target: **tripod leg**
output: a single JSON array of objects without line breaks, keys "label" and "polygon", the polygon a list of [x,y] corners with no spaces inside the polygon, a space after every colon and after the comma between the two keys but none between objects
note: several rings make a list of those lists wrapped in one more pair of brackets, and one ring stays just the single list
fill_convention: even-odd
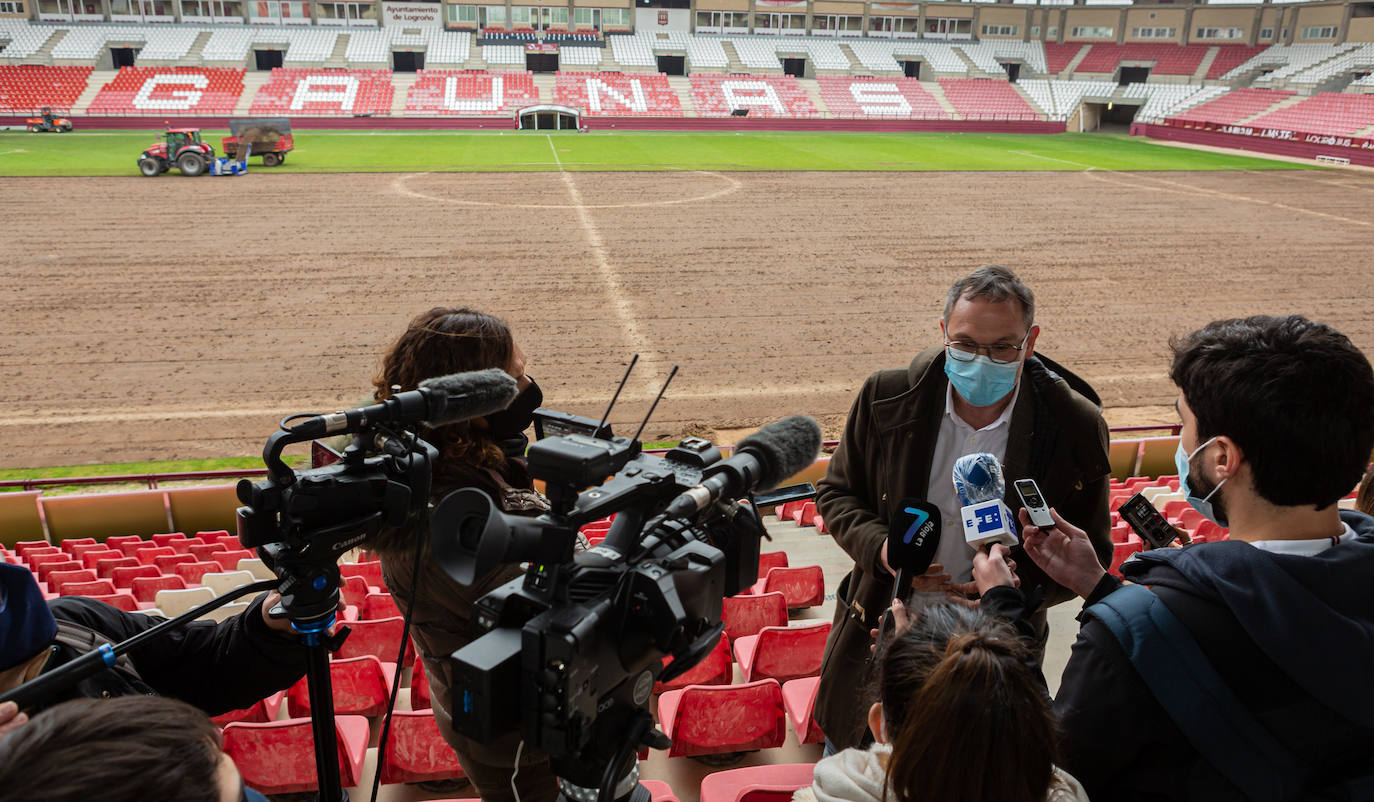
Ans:
[{"label": "tripod leg", "polygon": [[318,634],[304,633],[307,646],[307,680],[311,712],[315,759],[319,784],[318,802],[347,802],[348,798],[341,785],[337,751],[331,676],[329,668],[329,653]]}]

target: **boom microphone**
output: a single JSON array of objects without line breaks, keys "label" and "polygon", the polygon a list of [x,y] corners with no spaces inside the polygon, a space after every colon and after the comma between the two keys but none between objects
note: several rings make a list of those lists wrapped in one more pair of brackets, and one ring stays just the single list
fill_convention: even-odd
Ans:
[{"label": "boom microphone", "polygon": [[994,455],[985,452],[965,455],[956,460],[953,467],[953,483],[963,505],[960,513],[965,539],[969,546],[976,549],[996,543],[1014,546],[1019,542],[1012,520],[1012,513],[1003,500],[1005,489],[1002,467]]},{"label": "boom microphone", "polygon": [[939,508],[927,501],[911,498],[904,498],[890,523],[887,544],[888,563],[896,572],[892,598],[905,601],[909,595],[912,580],[926,571],[934,560],[941,534],[941,514]]},{"label": "boom microphone", "polygon": [[736,497],[755,490],[773,488],[789,477],[810,466],[819,453],[822,434],[818,423],[810,417],[797,415],[766,425],[737,444],[731,457],[708,467],[700,484],[682,493],[667,506],[666,514],[671,517],[690,517],[724,497]]},{"label": "boom microphone", "polygon": [[376,423],[405,424],[424,422],[432,426],[456,422],[486,415],[505,409],[518,395],[516,380],[498,367],[480,371],[472,371],[427,379],[420,383],[419,389],[400,393],[379,403],[360,408],[306,418],[288,429],[293,434],[313,438],[334,434],[353,433]]}]

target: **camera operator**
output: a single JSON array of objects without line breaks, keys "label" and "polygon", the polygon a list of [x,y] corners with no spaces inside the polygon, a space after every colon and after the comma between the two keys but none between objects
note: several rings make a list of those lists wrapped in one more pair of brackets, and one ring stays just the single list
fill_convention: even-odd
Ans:
[{"label": "camera operator", "polygon": [[1175,342],[1171,377],[1181,391],[1176,405],[1183,424],[1177,458],[1182,492],[1207,519],[1230,527],[1230,540],[1143,552],[1121,566],[1130,587],[1104,572],[1085,533],[1055,513],[1056,527],[1042,530],[1022,519],[1026,552],[1046,574],[1086,599],[1082,624],[1055,703],[1065,738],[1066,765],[1096,799],[1367,799],[1374,784],[1374,695],[1364,677],[1374,658],[1370,578],[1374,573],[1374,517],[1336,506],[1359,479],[1374,445],[1374,373],[1367,358],[1340,332],[1302,317],[1255,317],[1214,322]]},{"label": "camera operator", "polygon": [[[543,398],[538,386],[525,374],[525,359],[504,321],[469,308],[434,308],[416,317],[386,353],[374,382],[376,401],[417,388],[421,380],[444,375],[499,367],[517,379],[520,396],[503,412],[421,431],[421,436],[439,450],[431,493],[433,501],[458,488],[483,489],[505,512],[536,515],[548,509],[547,501],[535,491],[522,456],[527,442],[524,434]],[[473,604],[489,592],[523,573],[517,565],[503,565],[466,587],[449,577],[437,564],[420,532],[390,529],[363,544],[379,554],[385,580],[401,610],[412,615],[412,634],[429,681],[440,733],[455,750],[462,768],[485,802],[513,800],[512,777],[519,753],[519,769],[514,781],[521,802],[546,802],[557,797],[557,786],[545,755],[521,746],[518,732],[489,745],[463,737],[452,728],[452,668],[447,656],[471,640],[470,621]]]},{"label": "camera operator", "polygon": [[[274,591],[255,600],[247,610],[222,622],[197,621],[165,634],[128,653],[114,667],[79,682],[48,704],[81,697],[101,698],[155,694],[184,700],[212,716],[247,707],[275,692],[289,687],[305,674],[306,655],[287,620],[270,618],[266,613],[280,598]],[[103,602],[71,595],[46,602],[34,577],[21,566],[0,564],[0,693],[7,692],[106,643],[118,643],[165,621],[161,617],[123,612]],[[10,702],[0,708],[0,735],[18,719],[19,711]]]},{"label": "camera operator", "polygon": [[232,759],[221,750],[218,729],[203,713],[180,701],[155,697],[125,697],[111,700],[80,699],[62,703],[36,716],[30,724],[0,742],[0,802],[140,802],[144,800],[176,800],[180,802],[265,802],[266,797],[244,785]]}]

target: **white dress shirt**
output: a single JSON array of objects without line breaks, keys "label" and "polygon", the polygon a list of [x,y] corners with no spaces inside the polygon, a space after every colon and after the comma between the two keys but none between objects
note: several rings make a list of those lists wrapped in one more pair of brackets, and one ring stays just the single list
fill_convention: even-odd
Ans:
[{"label": "white dress shirt", "polygon": [[992,453],[1001,463],[1005,457],[1012,411],[1015,407],[1020,388],[1019,380],[1010,402],[1000,416],[987,426],[976,430],[958,415],[953,404],[953,388],[947,385],[946,402],[934,450],[928,482],[927,500],[938,507],[942,514],[940,543],[934,561],[941,564],[954,582],[968,582],[971,578],[973,549],[964,541],[960,512],[962,506],[952,480],[953,465],[958,458],[967,454],[983,452]]}]

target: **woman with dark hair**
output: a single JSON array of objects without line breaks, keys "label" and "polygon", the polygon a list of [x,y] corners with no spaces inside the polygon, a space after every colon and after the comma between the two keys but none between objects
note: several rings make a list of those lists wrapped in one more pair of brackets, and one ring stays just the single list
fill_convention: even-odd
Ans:
[{"label": "woman with dark hair", "polygon": [[[820,761],[815,768],[813,786],[796,792],[794,802],[1087,802],[1081,784],[1057,766],[1057,733],[1043,678],[1025,643],[1026,633],[1009,622],[956,603],[927,606],[909,628],[899,614],[898,632],[879,656],[878,700],[869,710],[869,726],[876,741],[868,750],[846,749]],[[992,587],[982,574],[994,570],[1010,575],[1012,564],[1005,560],[1005,547],[995,546],[994,559],[975,560],[975,577],[984,593]]]},{"label": "woman with dark hair", "polygon": [[1355,509],[1368,515],[1374,515],[1374,463],[1368,467],[1358,490]]},{"label": "woman with dark hair", "polygon": [[[376,401],[414,389],[426,378],[497,367],[516,377],[520,394],[507,410],[492,415],[422,430],[420,435],[438,449],[431,498],[436,501],[457,488],[476,488],[485,491],[504,512],[535,515],[549,508],[545,498],[535,491],[524,461],[525,432],[543,395],[525,372],[525,358],[502,319],[469,308],[440,308],[418,315],[385,354],[374,382]],[[523,802],[546,802],[557,797],[557,787],[545,755],[526,746],[522,750],[517,732],[487,746],[454,732],[451,721],[453,674],[448,656],[471,640],[469,622],[474,602],[522,572],[516,565],[501,566],[469,585],[461,585],[441,570],[416,528],[385,530],[364,545],[379,554],[384,578],[402,612],[411,615],[411,633],[430,684],[434,710],[441,734],[454,747],[465,773],[485,802],[519,799]]]}]

